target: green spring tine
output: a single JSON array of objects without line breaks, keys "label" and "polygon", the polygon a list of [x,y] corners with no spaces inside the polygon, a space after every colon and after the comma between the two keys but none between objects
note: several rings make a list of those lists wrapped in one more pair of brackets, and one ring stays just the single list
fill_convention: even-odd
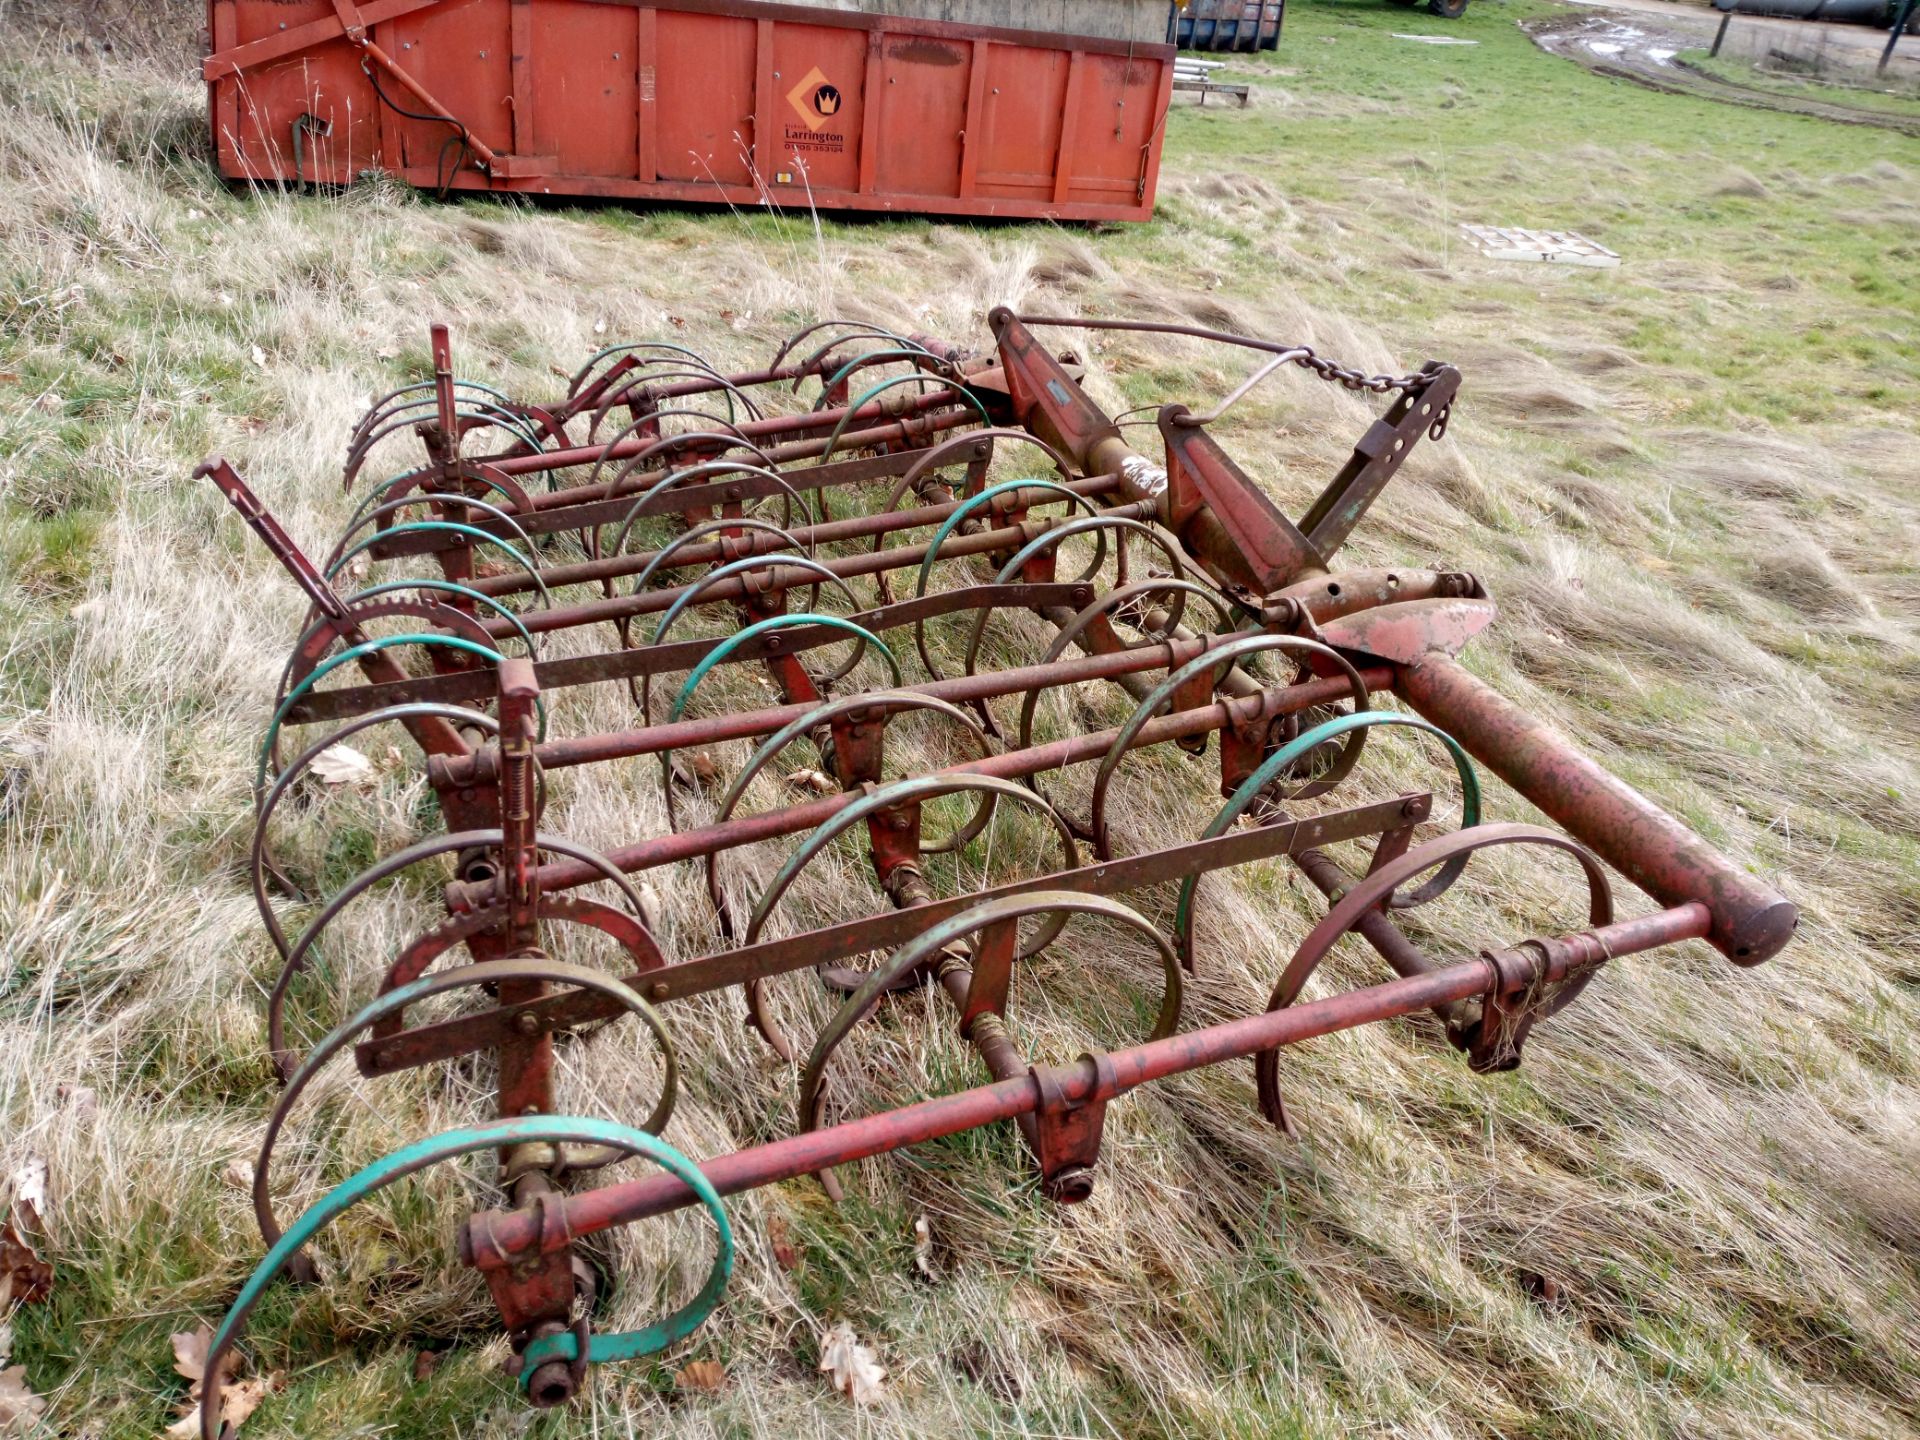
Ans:
[{"label": "green spring tine", "polygon": [[[652,1353],[692,1333],[717,1306],[730,1276],[734,1251],[733,1234],[717,1191],[693,1162],[670,1145],[642,1131],[613,1122],[579,1117],[534,1116],[457,1129],[413,1144],[362,1169],[326,1195],[294,1223],[253,1271],[216,1331],[208,1351],[200,1431],[203,1440],[219,1440],[223,1362],[269,1285],[295,1254],[344,1211],[392,1183],[445,1160],[531,1142],[616,1145],[653,1161],[692,1189],[717,1225],[718,1244],[714,1263],[700,1292],[683,1309],[643,1330],[592,1337],[588,1358],[596,1362],[640,1357]],[[529,1345],[522,1371],[523,1384],[548,1359],[578,1357],[577,1341],[569,1334]]]},{"label": "green spring tine", "polygon": [[1040,479],[1030,479],[1004,482],[990,487],[962,502],[937,531],[921,566],[915,592],[916,598],[924,596],[932,568],[945,541],[971,512],[998,495],[1019,489],[1041,489],[1054,492],[1075,504],[1085,507],[1091,516],[1099,514],[1084,497],[1056,482]]},{"label": "green spring tine", "polygon": [[596,366],[602,361],[618,354],[637,353],[642,350],[662,350],[685,356],[717,376],[719,372],[698,352],[671,342],[649,341],[623,343],[606,347],[591,357],[574,377],[567,393],[567,398],[572,400]]},{"label": "green spring tine", "polygon": [[[435,972],[381,994],[344,1021],[308,1051],[297,1071],[285,1081],[269,1120],[256,1163],[252,1197],[263,1239],[271,1246],[284,1234],[272,1209],[272,1159],[278,1140],[300,1099],[320,1073],[361,1034],[422,1001],[458,990],[525,977],[525,962],[479,962]],[[650,1118],[637,1129],[657,1136],[672,1116],[677,1098],[678,1067],[671,1040],[656,1010],[624,982],[593,968],[546,960],[537,963],[543,978],[607,996],[645,1024],[659,1048],[663,1065],[660,1096]]]},{"label": "green spring tine", "polygon": [[[1481,790],[1472,761],[1457,741],[1441,729],[1420,718],[1393,712],[1368,711],[1336,718],[1301,735],[1269,757],[1240,786],[1203,833],[1202,839],[1212,839],[1223,833],[1252,802],[1259,792],[1286,768],[1326,742],[1353,730],[1382,725],[1397,725],[1424,731],[1440,739],[1453,757],[1462,785],[1462,830],[1480,822]],[[1176,910],[1175,929],[1187,958],[1191,958],[1191,906],[1200,879],[1196,874],[1183,881]]]},{"label": "green spring tine", "polygon": [[497,598],[460,584],[442,579],[411,578],[383,583],[357,592],[343,601],[348,606],[386,594],[408,590],[429,590],[440,593],[454,594],[489,607],[514,628],[528,648],[528,656],[536,658],[540,655],[539,645],[517,614]]},{"label": "green spring tine", "polygon": [[517,539],[524,544],[528,553],[537,553],[535,542],[511,513],[489,502],[463,495],[439,492],[423,492],[417,495],[379,504],[367,513],[356,513],[353,522],[339,537],[335,547],[343,546],[358,531],[371,521],[417,506],[436,503],[462,507],[470,511],[481,511],[509,527]]},{"label": "green spring tine", "polygon": [[1130,907],[1111,899],[1079,892],[1041,891],[976,906],[933,926],[905,944],[869,975],[823,1028],[805,1066],[800,1087],[799,1120],[803,1132],[819,1126],[826,1063],[848,1035],[876,1007],[890,986],[948,946],[999,920],[1027,918],[1035,914],[1084,914],[1118,921],[1153,940],[1163,964],[1164,998],[1147,1041],[1162,1040],[1176,1031],[1184,1005],[1184,977],[1173,946],[1153,924]]},{"label": "green spring tine", "polygon": [[757,901],[742,944],[754,945],[767,919],[796,878],[817,855],[842,834],[870,816],[904,803],[964,793],[979,793],[1009,799],[1038,813],[1051,821],[1062,844],[1065,870],[1077,868],[1078,854],[1070,827],[1045,798],[1014,782],[983,774],[914,776],[862,795],[821,823],[786,860]]},{"label": "green spring tine", "polygon": [[[351,515],[349,528],[343,533],[350,535],[358,528],[368,510],[380,503],[387,490],[401,482],[419,477],[423,472],[415,470],[405,472],[373,487]],[[511,502],[518,499],[510,488],[499,480],[479,473],[471,475],[462,475],[464,480],[483,484]],[[447,498],[436,493],[422,491],[423,496]]]},{"label": "green spring tine", "polygon": [[852,622],[836,616],[806,613],[773,616],[742,629],[707,654],[688,676],[676,698],[670,713],[670,723],[681,720],[694,691],[703,678],[732,652],[746,642],[770,631],[805,624],[819,624],[846,632],[877,649],[886,660],[895,686],[903,684],[903,673],[894,654],[875,634]]},{"label": "green spring tine", "polygon": [[[299,683],[284,699],[273,718],[262,746],[256,777],[256,790],[265,786],[267,765],[276,738],[295,703],[326,675],[339,668],[374,653],[406,644],[419,644],[460,650],[497,662],[504,658],[501,653],[460,637],[430,634],[407,634],[377,638],[326,660]],[[544,741],[546,730],[546,710],[543,697],[537,702],[540,721],[540,738]]]},{"label": "green spring tine", "polygon": [[681,549],[729,529],[753,530],[783,539],[797,551],[804,548],[792,533],[770,522],[744,516],[730,517],[704,522],[676,537],[654,555],[636,577],[631,593],[637,595],[646,589],[648,582],[659,567]]},{"label": "green spring tine", "polygon": [[[925,349],[883,348],[862,353],[849,361],[829,379],[824,382],[821,401],[812,408],[816,412],[824,407],[827,395],[855,369],[868,364],[891,360],[907,360],[936,359]],[[928,373],[916,365],[916,369],[923,374]]]},{"label": "green spring tine", "polygon": [[846,581],[822,564],[802,555],[775,553],[746,557],[716,568],[688,586],[667,611],[657,626],[650,643],[656,645],[674,620],[688,608],[707,588],[720,580],[781,564],[792,565],[803,569],[825,581],[836,585],[854,608],[858,609],[858,601]]},{"label": "green spring tine", "polygon": [[329,581],[347,564],[359,554],[384,540],[407,534],[434,532],[456,533],[500,548],[528,574],[541,597],[545,608],[552,608],[551,594],[538,568],[514,547],[500,538],[476,527],[458,522],[433,520],[406,523],[368,537],[343,553],[324,573]]},{"label": "green spring tine", "polygon": [[952,381],[940,380],[919,370],[913,375],[897,377],[874,386],[846,408],[846,412],[833,431],[826,449],[817,462],[823,464],[832,455],[854,414],[877,395],[901,384],[933,379],[944,388],[955,391],[972,406],[985,426],[991,426],[991,421],[982,402],[966,387]]}]

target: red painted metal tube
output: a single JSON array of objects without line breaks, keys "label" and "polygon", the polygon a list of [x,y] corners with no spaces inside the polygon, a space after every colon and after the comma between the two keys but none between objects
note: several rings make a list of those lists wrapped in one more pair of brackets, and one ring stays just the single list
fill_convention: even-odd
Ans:
[{"label": "red painted metal tube", "polygon": [[[1483,957],[1299,1006],[1270,1011],[1080,1061],[1051,1074],[1060,1095],[1069,1105],[1108,1101],[1146,1083],[1356,1027],[1492,993],[1501,985],[1499,964]],[[734,1194],[1033,1112],[1040,1106],[1040,1084],[1031,1076],[1001,1081],[721,1156],[700,1166],[720,1194]],[[669,1176],[651,1176],[569,1197],[550,1209],[544,1227],[539,1210],[477,1214],[461,1229],[458,1246],[463,1263],[488,1269],[565,1244],[577,1237],[685,1208],[697,1198],[685,1184]],[[1575,956],[1597,964],[1697,934],[1704,920],[1699,907],[1690,905],[1543,944],[1546,981],[1564,979]]]},{"label": "red painted metal tube", "polygon": [[[655,437],[635,436],[614,445],[591,445],[505,458],[488,463],[505,475],[544,474],[553,471],[629,458],[651,445]],[[892,410],[885,401],[873,401],[852,412],[854,421],[883,420],[890,422],[876,430],[842,435],[838,448],[849,450],[879,440],[905,438],[904,420],[926,418],[927,411],[965,403],[956,391],[944,389],[917,395],[904,402],[901,410]],[[776,459],[805,459],[824,450],[832,429],[849,413],[842,408],[747,421],[736,427],[748,440],[816,431],[823,432],[818,439],[793,441],[791,454],[775,454]],[[577,502],[584,497],[578,492],[558,491],[528,497],[536,509]],[[970,406],[952,414],[950,428],[956,428],[979,418]]]},{"label": "red painted metal tube", "polygon": [[[529,609],[516,621],[481,621],[481,626],[497,639],[512,638],[522,626],[534,633],[555,632],[622,618],[661,613],[669,609],[688,586],[652,589],[619,597],[545,609]],[[1040,520],[975,533],[949,535],[941,545],[941,560],[1012,550],[1035,539],[1055,522]],[[759,586],[772,591],[805,588],[821,578],[814,572],[796,566],[753,572],[751,586],[747,576],[738,576],[712,584],[701,591],[702,604],[715,604],[744,597]],[[823,568],[844,579],[905,569],[923,562],[931,542],[921,543],[826,560]],[[1133,519],[1152,512],[1138,504],[1106,510],[1103,514]]]},{"label": "red painted metal tube", "polygon": [[[629,874],[815,828],[859,797],[857,792],[845,792],[775,811],[666,835],[606,852],[606,858]],[[1215,731],[1237,718],[1293,713],[1344,698],[1349,683],[1343,678],[1322,680],[1157,718],[1140,728],[1132,749]],[[930,772],[943,775],[978,774],[1014,780],[1102,757],[1119,732],[1114,729],[963,763]],[[541,866],[537,884],[546,892],[570,889],[603,878],[600,872],[580,861],[564,860]],[[804,713],[810,705],[766,712],[761,716]],[[631,737],[637,742],[650,738],[654,731],[638,731]],[[1361,672],[1370,684],[1374,672]],[[929,686],[922,693],[931,693],[941,687]]]},{"label": "red painted metal tube", "polygon": [[1754,966],[1777,954],[1795,933],[1798,908],[1760,879],[1745,872],[1669,814],[1579,752],[1548,725],[1518,707],[1448,657],[1433,653],[1401,669],[1395,687],[1411,704],[1527,798],[1664,905],[1706,904],[1714,920],[1707,939],[1738,965]]},{"label": "red painted metal tube", "polygon": [[[950,516],[962,501],[884,512],[791,529],[789,534],[807,548],[938,525]],[[567,565],[543,567],[539,575],[550,590],[634,575],[647,568],[659,551],[641,551]],[[736,539],[681,547],[662,568],[668,570],[690,569],[788,547],[786,539],[763,532],[748,531]],[[533,579],[518,571],[509,571],[499,576],[478,577],[467,583],[484,594],[499,596],[535,590]],[[1065,487],[1085,496],[1096,497],[1118,488],[1116,480],[1103,476],[1068,483]]]}]

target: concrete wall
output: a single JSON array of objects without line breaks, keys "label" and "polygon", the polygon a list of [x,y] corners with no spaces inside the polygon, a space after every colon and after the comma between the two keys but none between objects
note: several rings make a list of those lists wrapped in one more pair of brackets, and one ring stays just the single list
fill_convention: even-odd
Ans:
[{"label": "concrete wall", "polygon": [[1143,43],[1164,43],[1167,35],[1168,0],[801,0],[822,8],[895,15],[915,19],[948,21],[961,24],[1064,33]]}]

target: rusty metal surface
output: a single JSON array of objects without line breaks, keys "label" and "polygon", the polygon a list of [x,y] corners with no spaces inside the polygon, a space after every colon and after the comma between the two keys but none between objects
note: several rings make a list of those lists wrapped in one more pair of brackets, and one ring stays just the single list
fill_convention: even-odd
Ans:
[{"label": "rusty metal surface", "polygon": [[[813,1173],[838,1197],[834,1167],[980,1125],[1015,1121],[1047,1196],[1067,1205],[1096,1191],[1107,1106],[1137,1086],[1203,1066],[1257,1057],[1251,1100],[1284,1126],[1279,1050],[1337,1030],[1431,1009],[1472,1071],[1511,1069],[1532,1033],[1618,958],[1703,936],[1742,965],[1776,954],[1794,929],[1793,905],[1473,676],[1454,658],[1496,615],[1478,579],[1450,568],[1332,568],[1332,556],[1420,438],[1439,439],[1460,377],[1449,366],[1371,377],[1294,346],[1164,324],[1000,312],[987,352],[845,320],[807,326],[757,368],[725,374],[678,341],[616,346],[587,362],[562,396],[507,398],[458,376],[450,336],[435,329],[432,377],[380,400],[357,429],[345,465],[350,484],[398,450],[409,466],[374,484],[325,563],[317,566],[224,461],[203,467],[309,601],[260,751],[254,891],[283,964],[267,1003],[269,1046],[291,1084],[268,1123],[257,1197],[263,1235],[280,1233],[267,1187],[272,1145],[317,1068],[349,1048],[365,1077],[490,1056],[494,1112],[508,1122],[551,1113],[558,1054],[609,1024],[649,1026],[667,1058],[665,1090],[643,1130],[669,1128],[679,1002],[731,989],[779,1056],[802,1060],[769,1006],[768,983],[819,983],[850,998],[814,1043],[788,1137],[698,1163],[720,1195]],[[673,1151],[673,1175],[583,1188],[619,1152],[519,1145],[498,1154],[498,1203],[458,1228],[464,1256],[485,1271],[532,1403],[563,1403],[597,1357],[576,1241],[693,1202],[696,1162]],[[328,746],[384,724],[403,728],[445,825],[312,900],[314,919],[290,943],[274,912],[272,826],[283,799]],[[1054,1066],[1022,1053],[1013,990],[1069,922],[1119,927],[1163,960],[1164,987],[1135,997],[1154,1030],[1147,1042]],[[1254,348],[1270,358],[1220,404],[1161,408],[1157,456],[1136,451],[1034,331],[1049,324],[1172,331]],[[1276,973],[1269,1010],[1198,1029],[1179,1029],[1187,965],[1206,946],[1201,880],[1286,856],[1329,901]],[[1206,425],[1283,363],[1359,393],[1394,397],[1306,517],[1288,517]],[[1398,925],[1404,907],[1440,898],[1475,852],[1520,844],[1560,852],[1587,880],[1586,929],[1558,936],[1489,936],[1478,957],[1451,962],[1424,954]],[[905,985],[942,992],[987,1084],[826,1125],[824,1075],[858,1065],[862,1021]],[[328,1017],[299,974],[338,943],[338,917],[377,887],[435,865],[437,895],[363,1007]],[[600,764],[655,756],[670,829],[591,851],[542,825],[551,771],[591,787]],[[1202,764],[1228,803],[1204,834],[1142,842],[1106,820],[1109,792],[1171,745]],[[1462,827],[1434,836],[1435,793],[1368,794],[1361,738],[1375,725],[1441,730]],[[770,934],[774,910],[813,859],[858,837],[884,905],[833,925]],[[701,867],[712,916],[661,943],[630,876],[686,863]],[[1023,843],[1024,872],[950,892],[951,860],[1018,814],[1053,849]],[[1347,933],[1360,936],[1399,978],[1301,1004],[1300,988]],[[1069,686],[1116,691],[1113,727],[1038,739],[1040,705]],[[690,766],[715,745],[758,745],[701,824],[681,823]],[[958,758],[891,779],[888,732],[916,714],[953,732]],[[624,980],[554,964],[547,937],[568,924],[609,935],[627,956]],[[1567,831],[1481,821],[1482,791],[1469,752]],[[769,841],[786,844],[786,861],[742,908],[715,865]],[[806,790],[748,814],[750,784],[812,750]],[[612,685],[635,719],[623,730],[583,729],[577,698]],[[356,550],[391,578],[348,595],[330,579]],[[1054,641],[984,642],[1015,614],[1052,624]],[[1614,918],[1616,875],[1665,907],[1650,916]],[[1068,771],[1092,784],[1090,819],[1054,802]],[[1171,884],[1183,895],[1170,933],[1138,908]],[[990,482],[996,455],[1055,478]],[[1372,858],[1351,871],[1328,848],[1358,842]],[[1045,984],[1081,984],[1077,967],[1050,965]],[[1381,708],[1397,692],[1433,723]],[[619,892],[610,904],[576,892],[605,880]],[[327,1036],[303,1056],[292,1037]]]},{"label": "rusty metal surface", "polygon": [[[366,0],[209,0],[206,80],[217,163],[229,179],[345,185],[375,168],[437,193],[488,192],[1066,220],[1143,220],[1152,216],[1173,67],[1170,45],[737,0]],[[584,385],[534,418],[544,421],[612,403],[626,385],[625,372]],[[669,392],[688,394],[686,371],[659,374]]]}]

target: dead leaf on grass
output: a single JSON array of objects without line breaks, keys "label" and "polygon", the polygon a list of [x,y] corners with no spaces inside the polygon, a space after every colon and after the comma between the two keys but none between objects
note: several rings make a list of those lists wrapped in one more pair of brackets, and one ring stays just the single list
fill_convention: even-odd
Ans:
[{"label": "dead leaf on grass", "polygon": [[26,1435],[33,1432],[46,1409],[46,1401],[31,1391],[26,1382],[24,1366],[13,1366],[0,1371],[0,1435]]},{"label": "dead leaf on grass", "polygon": [[784,1217],[775,1214],[767,1223],[767,1237],[776,1263],[782,1270],[790,1272],[796,1269],[800,1262],[797,1250],[792,1241],[789,1226]]},{"label": "dead leaf on grass", "polygon": [[4,1209],[0,1209],[0,1285],[12,1303],[25,1304],[43,1302],[52,1289],[53,1271],[51,1264],[43,1259],[35,1242],[43,1240],[47,1232],[46,1217],[50,1210],[46,1193],[47,1165],[42,1157],[31,1157],[9,1178]]},{"label": "dead leaf on grass", "polygon": [[923,1215],[916,1217],[913,1227],[915,1245],[914,1262],[917,1270],[924,1278],[931,1281],[939,1279],[932,1265],[933,1244],[928,1219]]},{"label": "dead leaf on grass", "polygon": [[715,1393],[724,1388],[728,1378],[725,1368],[719,1362],[711,1360],[696,1360],[690,1362],[675,1373],[675,1388],[684,1393]]},{"label": "dead leaf on grass", "polygon": [[326,784],[334,787],[371,788],[376,780],[376,770],[368,756],[345,744],[336,744],[323,751],[311,763],[310,769]]},{"label": "dead leaf on grass", "polygon": [[843,1320],[828,1331],[823,1342],[819,1370],[830,1375],[835,1388],[858,1404],[864,1406],[876,1403],[881,1399],[886,1370],[878,1365],[874,1353],[860,1342],[849,1323]]}]

